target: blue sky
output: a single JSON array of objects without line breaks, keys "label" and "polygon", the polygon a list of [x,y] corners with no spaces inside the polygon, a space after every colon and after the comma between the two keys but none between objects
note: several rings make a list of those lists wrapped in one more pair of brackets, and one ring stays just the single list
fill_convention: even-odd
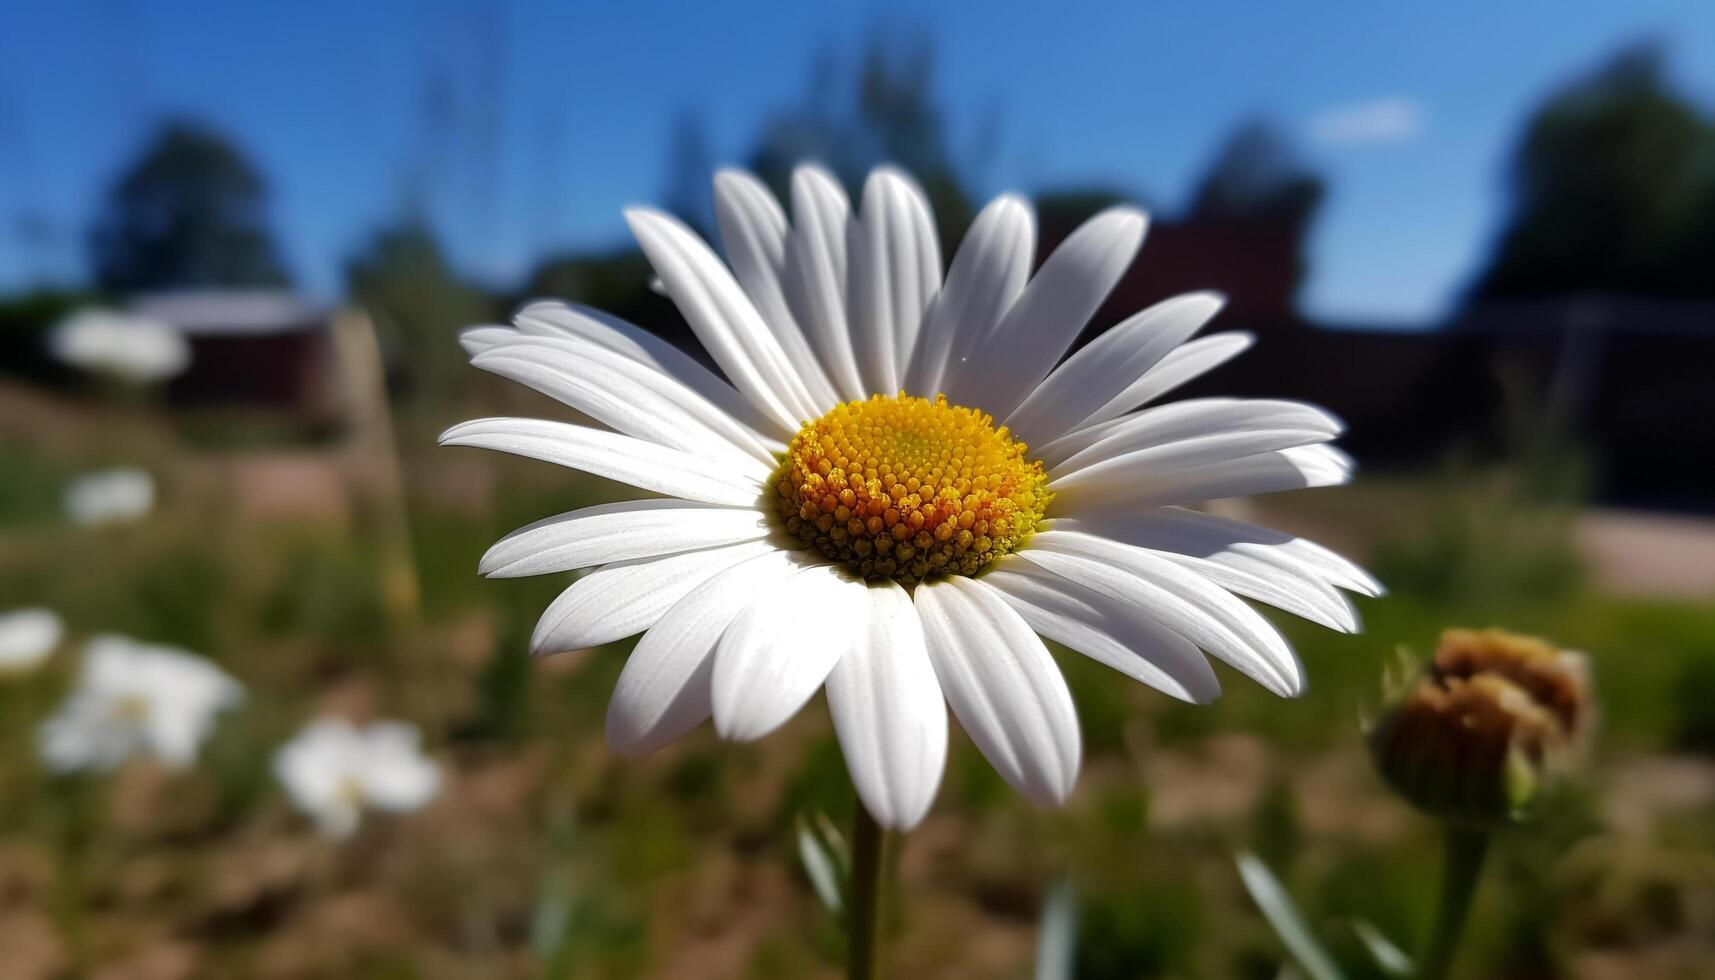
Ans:
[{"label": "blue sky", "polygon": [[[1129,189],[1168,214],[1180,207],[1220,138],[1241,118],[1267,112],[1302,142],[1307,159],[1331,179],[1332,193],[1315,233],[1307,308],[1328,318],[1427,323],[1447,306],[1483,255],[1504,205],[1503,165],[1522,120],[1549,89],[1640,37],[1666,41],[1678,82],[1697,98],[1715,104],[1715,2],[1688,0],[1408,4],[1121,3],[981,4],[508,3],[306,2],[283,4],[13,2],[0,9],[0,288],[82,274],[82,235],[104,185],[163,115],[190,114],[220,125],[244,146],[271,180],[275,225],[298,281],[322,296],[337,292],[340,267],[377,224],[400,212],[412,174],[425,174],[435,223],[464,270],[497,284],[515,281],[543,249],[622,243],[621,206],[660,198],[670,123],[687,109],[701,114],[719,162],[737,160],[769,111],[798,98],[819,49],[852,50],[879,23],[926,31],[938,44],[940,94],[957,146],[975,143],[987,118],[999,121],[999,144],[972,181],[982,194],[1092,183]],[[452,128],[431,138],[425,108],[429,77],[441,78]],[[17,230],[27,215],[45,233],[28,239]]]}]

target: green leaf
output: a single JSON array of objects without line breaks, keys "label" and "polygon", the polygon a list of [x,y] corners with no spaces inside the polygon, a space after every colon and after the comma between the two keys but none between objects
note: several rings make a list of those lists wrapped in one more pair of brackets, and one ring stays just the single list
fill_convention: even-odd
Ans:
[{"label": "green leaf", "polygon": [[825,818],[807,820],[800,816],[798,823],[798,844],[800,858],[814,890],[826,908],[837,917],[842,913],[845,874],[841,871],[846,863],[837,852],[844,850],[837,834]]},{"label": "green leaf", "polygon": [[1415,965],[1409,956],[1393,943],[1375,926],[1366,920],[1356,919],[1351,922],[1352,928],[1381,970],[1390,976],[1403,978],[1414,976],[1416,972]]},{"label": "green leaf", "polygon": [[1076,947],[1077,909],[1076,892],[1069,880],[1063,878],[1051,888],[1044,903],[1040,923],[1036,959],[1035,980],[1072,980]]},{"label": "green leaf", "polygon": [[1330,956],[1315,939],[1290,897],[1269,869],[1253,855],[1241,852],[1235,859],[1242,880],[1248,892],[1294,960],[1312,980],[1344,980],[1344,976]]}]

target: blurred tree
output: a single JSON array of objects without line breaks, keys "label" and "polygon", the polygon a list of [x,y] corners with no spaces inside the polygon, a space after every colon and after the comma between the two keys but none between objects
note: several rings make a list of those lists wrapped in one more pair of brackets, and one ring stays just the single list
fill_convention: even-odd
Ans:
[{"label": "blurred tree", "polygon": [[418,397],[449,391],[464,360],[455,338],[461,329],[492,319],[494,303],[479,289],[462,281],[451,267],[427,221],[413,218],[377,232],[363,252],[349,263],[346,271],[349,295],[370,312],[387,356],[391,373],[402,378],[405,388]]},{"label": "blurred tree", "polygon": [[1307,228],[1325,194],[1324,182],[1306,167],[1287,138],[1269,121],[1255,118],[1240,125],[1225,140],[1194,194],[1191,217],[1206,219],[1259,219],[1289,221]]},{"label": "blurred tree", "polygon": [[1195,192],[1189,217],[1191,221],[1260,223],[1278,227],[1289,237],[1293,263],[1290,293],[1295,293],[1309,271],[1304,244],[1315,216],[1325,196],[1326,184],[1302,162],[1290,140],[1271,121],[1255,118],[1239,125],[1221,146]]},{"label": "blurred tree", "polygon": [[1625,49],[1601,68],[1554,93],[1527,125],[1511,164],[1512,209],[1491,262],[1475,284],[1474,295],[1481,299],[1592,291],[1715,297],[1715,275],[1709,274],[1715,250],[1715,122],[1669,86],[1659,46],[1644,44]]},{"label": "blurred tree", "polygon": [[933,207],[942,242],[958,241],[974,214],[940,107],[936,103],[935,55],[933,41],[926,34],[902,39],[877,30],[849,69],[826,51],[815,61],[804,100],[776,114],[766,122],[750,159],[750,167],[785,200],[792,168],[805,160],[817,160],[830,168],[856,197],[867,171],[880,163],[894,163],[909,172],[920,184]]},{"label": "blurred tree", "polygon": [[108,292],[120,294],[172,288],[206,286],[280,286],[288,280],[266,222],[266,187],[260,174],[237,148],[217,132],[185,121],[165,123],[140,157],[115,180],[89,235],[92,270],[97,283]]},{"label": "blurred tree", "polygon": [[685,110],[676,118],[669,136],[666,178],[661,198],[665,209],[707,238],[714,227],[710,183],[715,166],[706,131],[697,112]]}]

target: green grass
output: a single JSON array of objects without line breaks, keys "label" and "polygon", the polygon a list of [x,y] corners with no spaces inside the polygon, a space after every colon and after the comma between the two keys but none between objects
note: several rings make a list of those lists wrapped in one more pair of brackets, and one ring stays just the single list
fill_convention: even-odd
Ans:
[{"label": "green grass", "polygon": [[[49,779],[33,762],[33,729],[57,701],[75,667],[75,644],[42,674],[0,684],[0,875],[39,858],[49,869],[37,899],[88,965],[134,950],[139,935],[170,934],[198,947],[217,976],[257,977],[282,942],[329,959],[314,976],[421,976],[646,977],[684,946],[737,935],[751,977],[809,976],[838,958],[838,935],[796,866],[789,830],[800,812],[821,811],[842,822],[854,804],[838,745],[819,702],[785,730],[755,745],[723,745],[704,730],[651,760],[621,760],[601,747],[603,716],[627,643],[556,664],[531,662],[524,650],[537,615],[570,578],[485,581],[474,572],[481,553],[500,535],[533,520],[617,495],[612,485],[565,480],[540,468],[500,466],[492,505],[475,512],[441,505],[429,491],[410,499],[411,544],[421,593],[421,618],[403,623],[387,607],[379,536],[369,525],[243,524],[219,498],[186,502],[169,479],[161,512],[142,528],[76,532],[58,519],[58,488],[82,461],[19,445],[0,445],[0,605],[45,604],[62,612],[77,640],[105,630],[186,646],[222,662],[249,686],[246,710],[224,720],[195,772],[169,779],[152,799],[137,778]],[[1079,792],[1063,811],[1030,807],[956,734],[936,812],[903,860],[908,949],[924,963],[952,962],[987,941],[1027,943],[1043,891],[1059,874],[1071,874],[1083,898],[1079,980],[1142,976],[1273,977],[1282,954],[1239,890],[1229,858],[1240,847],[1264,853],[1353,976],[1369,976],[1345,920],[1360,914],[1409,946],[1423,925],[1436,865],[1431,827],[1393,803],[1363,769],[1358,728],[1399,648],[1427,655],[1444,627],[1501,625],[1588,652],[1602,705],[1599,761],[1715,749],[1706,706],[1715,700],[1715,606],[1592,595],[1579,576],[1542,573],[1557,544],[1470,589],[1473,543],[1461,540],[1427,550],[1405,541],[1383,551],[1392,596],[1358,602],[1367,630],[1345,637],[1277,615],[1312,678],[1305,697],[1283,702],[1219,666],[1226,694],[1212,706],[1184,706],[1067,651],[1057,651],[1081,715],[1086,766]],[[1693,941],[1656,907],[1690,908],[1711,895],[1709,813],[1664,817],[1657,847],[1680,857],[1636,887],[1653,898],[1591,933],[1561,864],[1600,828],[1601,785],[1566,804],[1557,823],[1509,839],[1484,899],[1470,963],[1542,976],[1612,931]],[[273,748],[310,717],[353,707],[416,719],[457,779],[433,812],[374,824],[346,848],[319,843],[286,804],[267,769]],[[1198,792],[1212,741],[1238,735],[1261,746],[1263,770],[1240,809],[1169,827],[1158,822]],[[1351,769],[1354,804],[1382,814],[1380,832],[1331,831],[1310,777],[1329,765]],[[353,894],[396,911],[401,927],[365,947],[323,919]],[[239,902],[234,868],[268,867],[285,883]],[[1155,785],[1145,777],[1167,758],[1187,782]],[[1616,857],[1597,874],[1605,882],[1639,873]]]}]

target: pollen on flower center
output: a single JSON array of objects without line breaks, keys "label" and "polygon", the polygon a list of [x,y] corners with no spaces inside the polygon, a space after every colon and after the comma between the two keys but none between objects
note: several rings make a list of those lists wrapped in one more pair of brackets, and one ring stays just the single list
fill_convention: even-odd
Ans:
[{"label": "pollen on flower center", "polygon": [[1027,458],[1025,445],[981,411],[949,404],[943,395],[931,400],[901,394],[845,403],[801,427],[772,477],[777,509],[789,533],[866,579],[892,579],[908,585],[939,574],[972,574],[1020,546],[1037,529],[1051,497],[1042,463]]}]

